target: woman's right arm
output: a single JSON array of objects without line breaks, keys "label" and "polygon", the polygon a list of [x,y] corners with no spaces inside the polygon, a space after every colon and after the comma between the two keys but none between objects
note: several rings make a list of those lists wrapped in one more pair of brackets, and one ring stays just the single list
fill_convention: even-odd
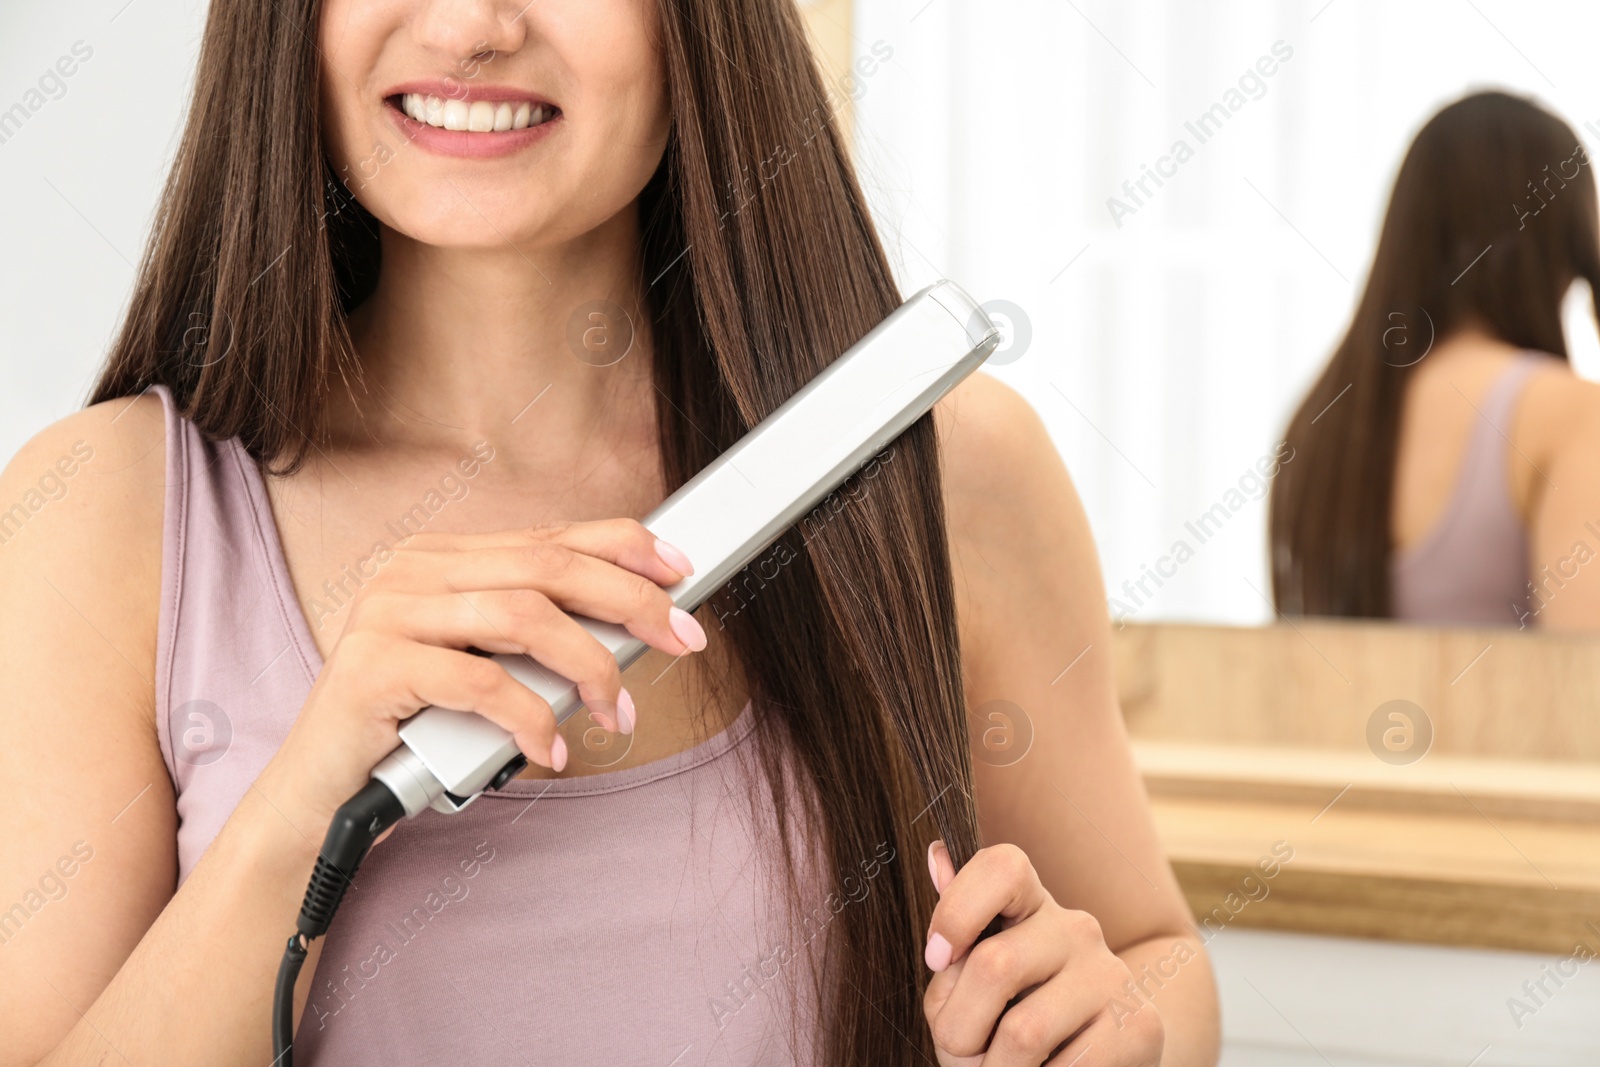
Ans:
[{"label": "woman's right arm", "polygon": [[4,1017],[0,1064],[158,1063],[171,1066],[269,1062],[272,983],[329,818],[396,742],[398,721],[429,703],[474,710],[510,729],[531,761],[561,764],[549,706],[490,661],[461,649],[531,653],[578,684],[588,704],[615,707],[621,680],[614,659],[558,608],[619,622],[651,645],[676,656],[691,649],[674,629],[670,600],[661,587],[680,578],[639,524],[623,520],[477,535],[418,535],[363,589],[291,732],[177,892],[175,796],[156,741],[154,689],[166,437],[159,397],[99,405],[64,419],[30,441],[0,476],[0,671],[7,682],[0,759],[0,994]]},{"label": "woman's right arm", "polygon": [[72,1029],[73,1063],[116,1054],[81,1020],[172,895],[176,874],[174,797],[155,737],[153,676],[161,546],[164,433],[160,400],[153,396],[77,413],[41,432],[18,452],[0,476],[0,677],[5,678],[0,773],[0,993],[7,1041],[0,1043],[0,1064],[37,1063]]}]

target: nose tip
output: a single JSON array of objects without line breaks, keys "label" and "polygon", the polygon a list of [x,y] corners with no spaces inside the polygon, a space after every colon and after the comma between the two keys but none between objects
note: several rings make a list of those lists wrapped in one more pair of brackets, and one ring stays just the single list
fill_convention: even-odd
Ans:
[{"label": "nose tip", "polygon": [[527,34],[527,23],[523,16],[530,4],[523,0],[431,0],[413,21],[413,34],[419,43],[461,67],[463,76],[477,76],[485,63],[491,63],[496,55],[514,52],[523,47]]}]

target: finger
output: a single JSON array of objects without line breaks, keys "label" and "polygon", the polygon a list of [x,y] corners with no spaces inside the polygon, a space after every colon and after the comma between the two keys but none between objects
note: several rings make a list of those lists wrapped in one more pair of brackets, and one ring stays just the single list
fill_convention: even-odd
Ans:
[{"label": "finger", "polygon": [[1112,1010],[1102,1012],[1045,1062],[1046,1067],[1158,1067],[1164,1050],[1164,1027],[1155,1006],[1142,1002],[1136,1010],[1128,1003],[1123,1013],[1117,1013],[1114,1004]]},{"label": "finger", "polygon": [[556,734],[553,710],[542,698],[515,680],[493,659],[394,637],[361,634],[363,654],[344,656],[345,669],[381,678],[379,663],[385,663],[392,679],[389,702],[401,709],[401,716],[430,705],[478,713],[512,734],[519,749],[534,763],[560,771],[565,762],[565,745]]},{"label": "finger", "polygon": [[446,593],[490,590],[535,589],[556,602],[563,610],[622,625],[633,635],[672,656],[705,648],[706,634],[690,614],[674,607],[670,595],[649,579],[595,557],[550,543],[520,546],[491,546],[467,552],[413,552],[395,558],[385,573],[385,584],[362,591],[374,595],[383,589],[415,593]]},{"label": "finger", "polygon": [[[595,723],[608,733],[631,733],[634,721],[631,715],[622,715],[618,713],[610,713],[604,710],[590,706],[586,703],[584,709],[585,714]],[[619,695],[627,692],[624,689],[619,691]],[[622,727],[623,723],[628,727],[625,731]],[[628,699],[631,703],[631,694]]]},{"label": "finger", "polygon": [[[978,1067],[986,1044],[979,1044],[976,1048],[964,1043],[961,1035],[946,1033],[938,1027],[938,1020],[964,970],[965,960],[958,960],[932,976],[923,998],[923,1010],[941,1067]],[[957,1047],[967,1049],[958,1054]]]},{"label": "finger", "polygon": [[[1021,993],[1051,980],[1067,963],[1062,947],[1065,933],[1047,910],[976,944],[960,962],[931,979],[925,1005],[936,1046],[954,1055],[969,1056],[984,1051],[999,1021],[1003,1026],[1008,1004]],[[1037,990],[1012,1007],[1012,1012],[1039,994]],[[1042,1063],[1042,1055],[1032,1063]]]},{"label": "finger", "polygon": [[534,535],[638,573],[662,584],[672,584],[695,571],[693,565],[682,550],[657,537],[634,519],[612,519],[596,521],[558,524],[536,529]]},{"label": "finger", "polygon": [[947,847],[942,840],[935,840],[930,843],[928,857],[930,874],[937,892],[942,895],[944,889],[955,876],[955,868]]},{"label": "finger", "polygon": [[967,952],[996,915],[1015,923],[1035,913],[1049,898],[1025,853],[1014,845],[1000,844],[979,850],[967,864],[958,871],[945,887],[934,910],[924,959],[931,970],[940,971]]},{"label": "finger", "polygon": [[[1061,971],[1006,1009],[992,1032],[981,1067],[1034,1067],[1047,1061],[1050,1055],[1105,1014],[1119,972],[1113,969],[1114,957]],[[1111,1054],[1103,1062],[1121,1064],[1128,1062]],[[1102,1054],[1112,1052],[1116,1046],[1102,1042]]]},{"label": "finger", "polygon": [[618,725],[631,734],[634,721],[634,702],[622,687],[620,666],[611,652],[546,596],[533,590],[491,590],[482,592],[423,595],[387,593],[372,596],[359,605],[361,624],[421,643],[458,648],[474,647],[487,652],[528,655],[542,665],[575,683],[583,702],[600,715],[609,730]]},{"label": "finger", "polygon": [[458,551],[486,548],[526,546],[531,541],[557,545],[601,559],[639,574],[661,585],[670,585],[695,572],[693,564],[681,550],[657,537],[636,520],[619,518],[584,522],[556,522],[490,532],[457,534],[423,533],[415,535],[404,543],[404,548],[428,551]]}]

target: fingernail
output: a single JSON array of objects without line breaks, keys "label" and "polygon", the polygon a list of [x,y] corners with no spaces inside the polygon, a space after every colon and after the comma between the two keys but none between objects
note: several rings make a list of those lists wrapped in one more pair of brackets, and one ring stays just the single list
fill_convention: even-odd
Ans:
[{"label": "fingernail", "polygon": [[686,555],[678,548],[658,538],[655,542],[655,549],[659,558],[674,570],[685,575],[690,575],[694,573],[693,567]]},{"label": "fingernail", "polygon": [[559,772],[563,770],[566,764],[568,755],[566,743],[558,733],[551,744],[550,757],[553,771]]},{"label": "fingernail", "polygon": [[935,848],[941,843],[937,840],[930,843],[927,855],[928,867],[931,880],[937,890],[939,890],[939,874],[937,861],[935,853]]},{"label": "fingernail", "polygon": [[619,730],[622,734],[627,735],[633,732],[636,719],[633,699],[625,688],[620,688],[617,701]]},{"label": "fingernail", "polygon": [[672,607],[669,613],[669,620],[672,631],[693,651],[701,651],[707,646],[707,640],[704,630],[691,614],[678,607]]},{"label": "fingernail", "polygon": [[925,952],[925,962],[933,972],[941,972],[950,965],[952,957],[952,945],[940,934],[936,932],[929,937]]}]

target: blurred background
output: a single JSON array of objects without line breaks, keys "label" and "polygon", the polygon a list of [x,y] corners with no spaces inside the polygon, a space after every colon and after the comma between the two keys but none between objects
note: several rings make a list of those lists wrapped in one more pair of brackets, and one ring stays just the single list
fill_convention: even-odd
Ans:
[{"label": "blurred background", "polygon": [[[1600,150],[1600,6],[1575,0],[1306,0],[1136,3],[1096,0],[821,0],[801,3],[851,129],[858,167],[905,292],[949,276],[987,303],[1011,336],[990,367],[1040,411],[1078,486],[1096,534],[1113,614],[1137,624],[1192,622],[1254,626],[1273,620],[1265,561],[1265,500],[1252,499],[1151,597],[1121,591],[1280,441],[1286,421],[1341,333],[1369,265],[1387,195],[1406,144],[1434,110],[1472,89],[1498,87],[1536,97]],[[1206,657],[1215,670],[1310,656],[1300,645],[1204,646],[1207,636],[1156,630],[1118,639],[1124,698],[1163,831],[1197,916],[1226,899],[1252,860],[1285,840],[1301,850],[1282,881],[1208,942],[1223,985],[1227,1064],[1483,1066],[1600,1063],[1600,966],[1571,963],[1579,941],[1600,949],[1600,886],[1592,866],[1600,797],[1592,770],[1497,769],[1490,756],[1577,759],[1600,743],[1542,730],[1543,748],[1461,741],[1462,700],[1477,700],[1504,725],[1518,688],[1493,670],[1552,675],[1541,656],[1561,655],[1563,684],[1591,694],[1598,684],[1590,645],[1496,653],[1472,674],[1477,637],[1443,638],[1400,659],[1438,663],[1413,692],[1391,674],[1352,695],[1324,674],[1301,686],[1331,725],[1284,732],[1313,718],[1271,672],[1252,689],[1258,710],[1276,695],[1282,713],[1247,739],[1249,800],[1213,810],[1216,787],[1183,789],[1246,758],[1216,750],[1243,735],[1177,721],[1176,678],[1232,715],[1226,677],[1176,672],[1162,656]],[[81,404],[122,313],[183,113],[206,4],[197,0],[90,0],[72,5],[10,2],[0,9],[0,199],[6,206],[0,273],[0,456]],[[1410,770],[1404,788],[1377,780],[1360,729],[1380,701],[1403,695],[1432,710],[1442,753]],[[1600,346],[1584,292],[1569,298],[1568,341],[1580,374],[1600,372]],[[1561,826],[1534,818],[1505,782],[1567,781]],[[1460,825],[1430,822],[1392,798],[1433,790],[1474,804]],[[1363,649],[1318,636],[1317,655],[1350,685]],[[63,55],[76,60],[38,107],[15,108]],[[1315,744],[1334,753],[1284,786],[1284,766],[1308,767]],[[1563,721],[1589,720],[1594,705],[1571,699]],[[1423,855],[1425,843],[1459,841],[1450,855]],[[1402,322],[1422,347],[1427,323]]]}]

